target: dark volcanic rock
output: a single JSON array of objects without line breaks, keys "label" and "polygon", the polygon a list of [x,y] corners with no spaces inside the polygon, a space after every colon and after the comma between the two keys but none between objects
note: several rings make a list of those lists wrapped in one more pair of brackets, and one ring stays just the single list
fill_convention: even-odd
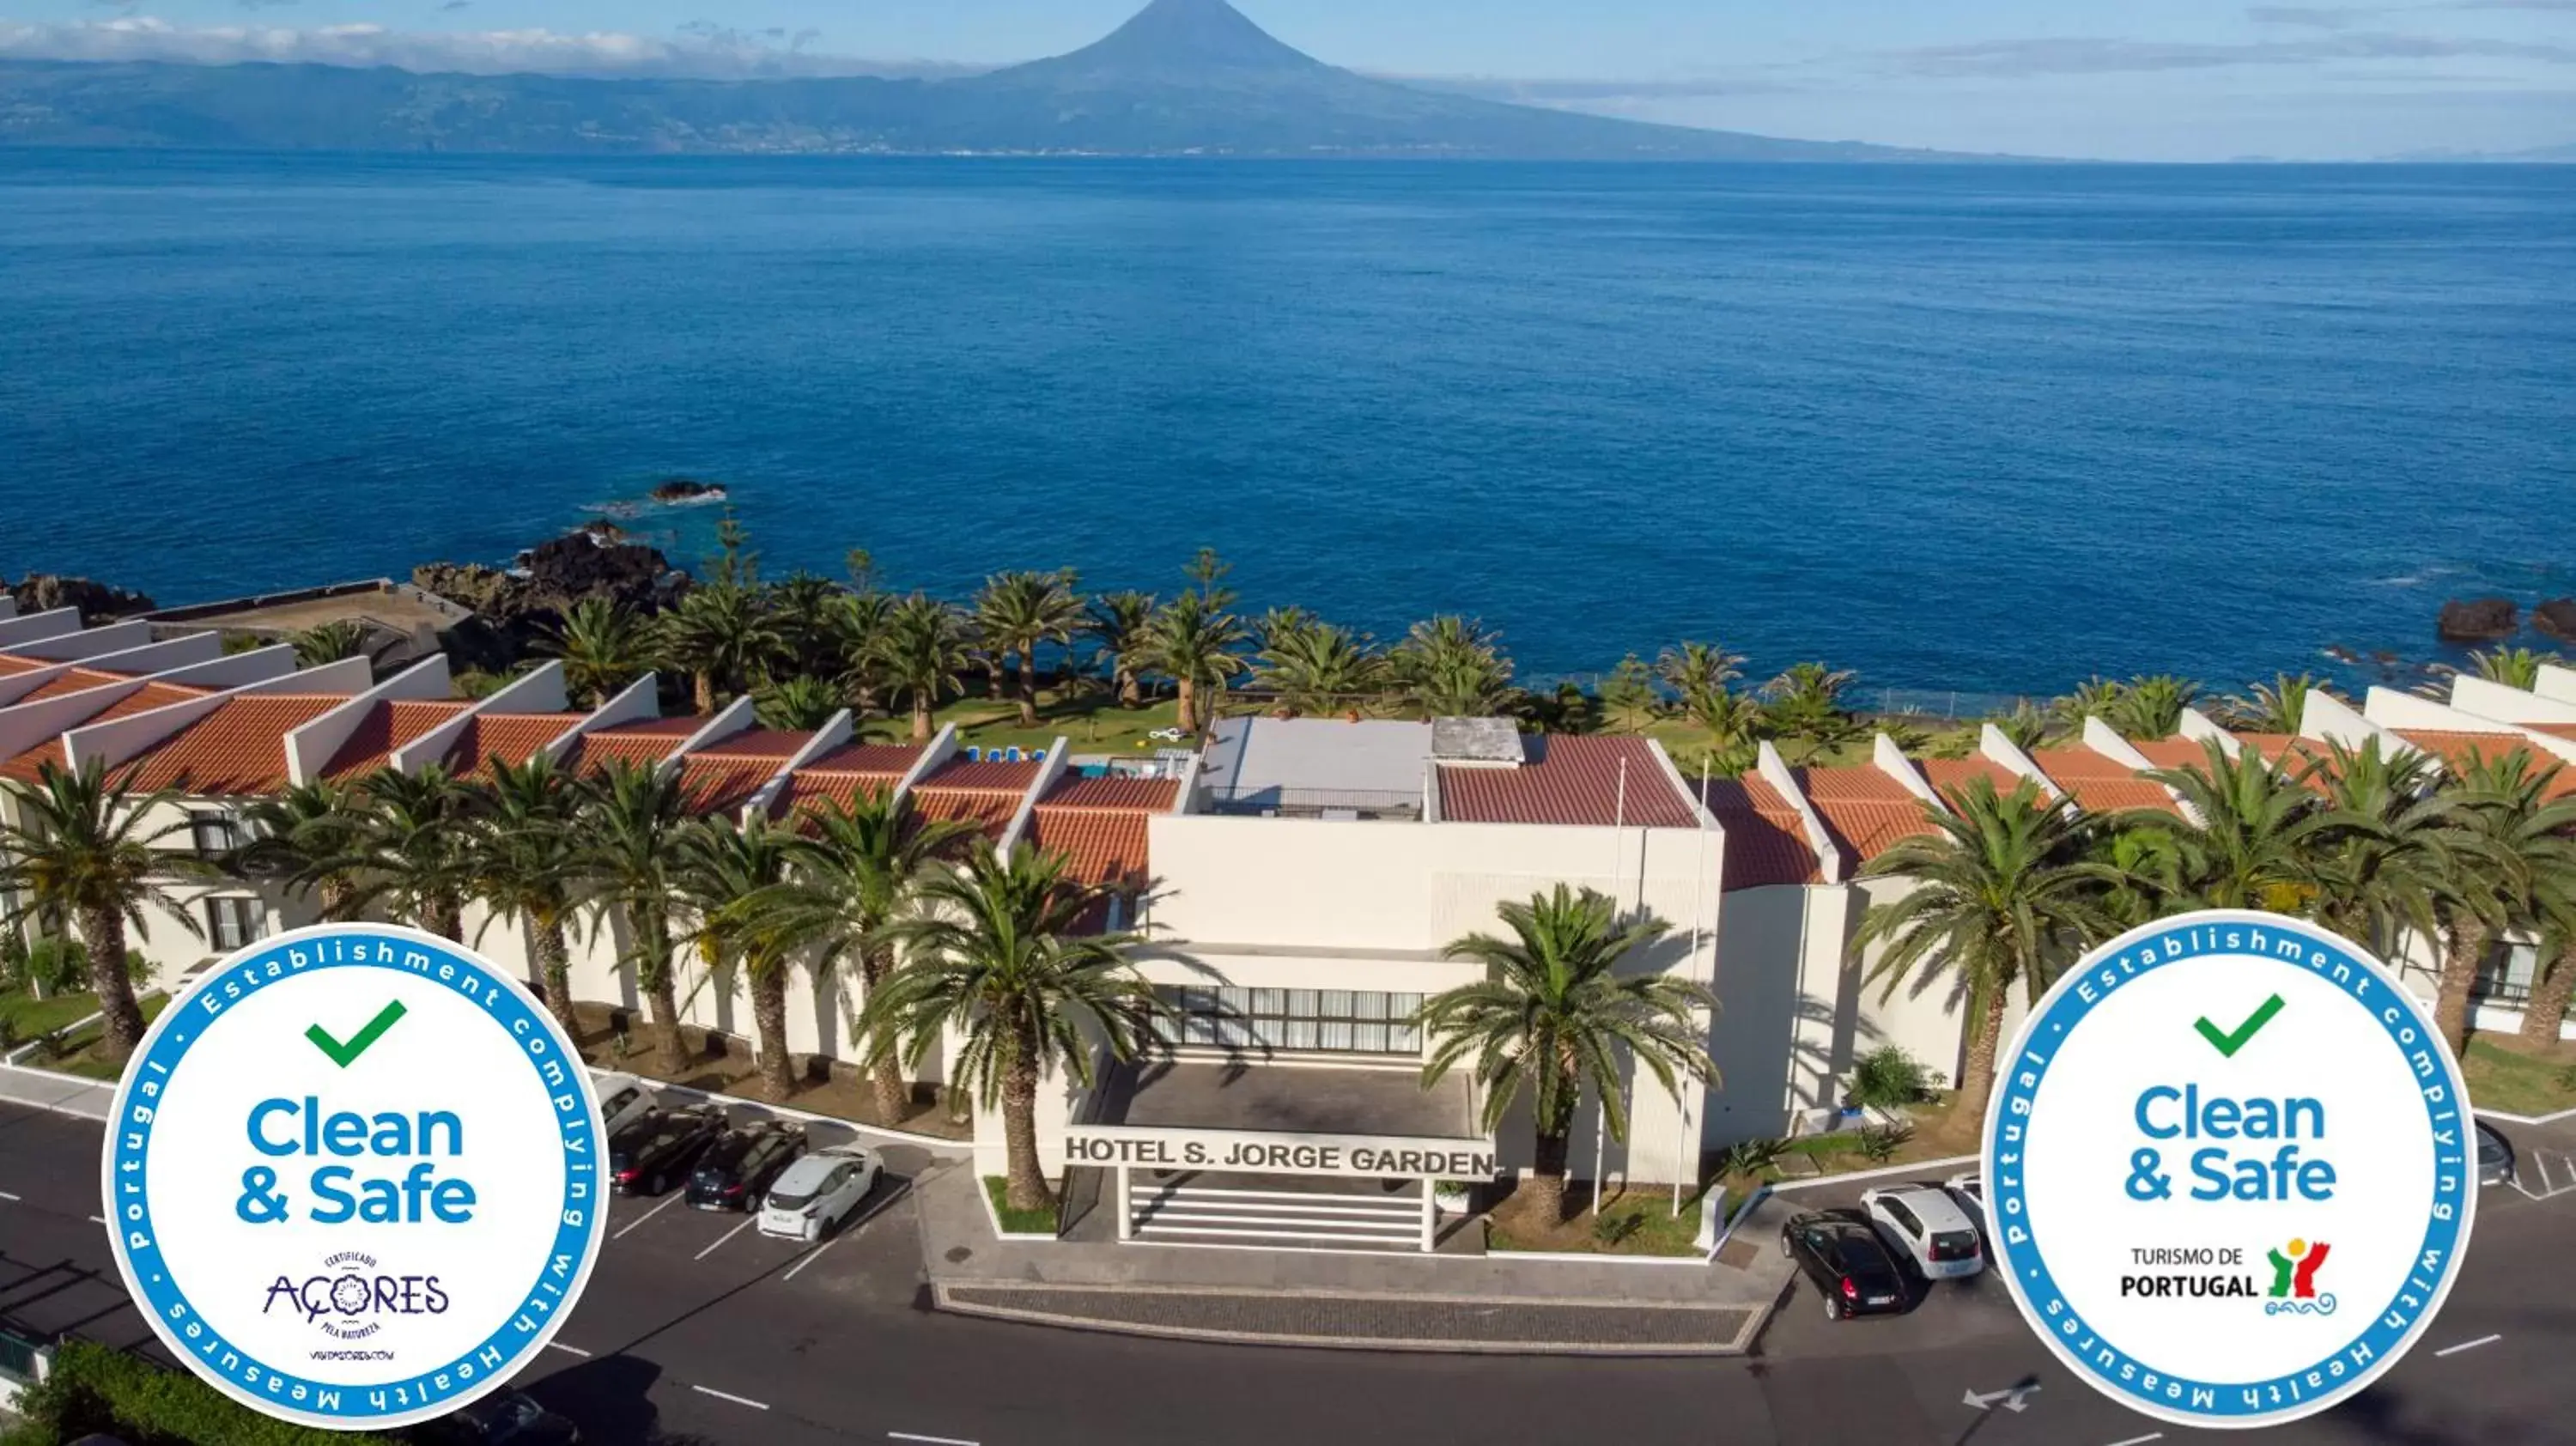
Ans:
[{"label": "dark volcanic rock", "polygon": [[544,543],[522,555],[521,562],[530,575],[527,580],[540,599],[565,606],[584,598],[602,594],[636,611],[652,612],[674,600],[683,583],[662,553],[652,547],[630,543],[603,543],[584,530]]},{"label": "dark volcanic rock", "polygon": [[2543,602],[2534,611],[2533,624],[2541,633],[2565,642],[2576,643],[2576,598],[2559,598]]},{"label": "dark volcanic rock", "polygon": [[680,477],[666,480],[653,488],[649,495],[654,502],[669,503],[724,499],[729,495],[725,486],[690,478]]},{"label": "dark volcanic rock", "polygon": [[2440,639],[2451,642],[2490,642],[2512,637],[2519,629],[2519,609],[2513,601],[2502,597],[2446,601],[2440,613],[2438,626]]},{"label": "dark volcanic rock", "polygon": [[659,550],[638,544],[604,542],[586,529],[555,539],[520,554],[518,569],[506,571],[481,564],[431,563],[414,568],[413,584],[474,610],[480,623],[471,642],[451,637],[451,651],[467,654],[475,667],[501,666],[529,655],[539,643],[550,640],[564,617],[580,601],[597,595],[647,616],[672,605],[688,586],[686,575],[673,569]]},{"label": "dark volcanic rock", "polygon": [[150,596],[83,578],[38,573],[29,575],[9,589],[21,615],[73,606],[78,607],[85,624],[135,616],[157,610],[157,604]]}]

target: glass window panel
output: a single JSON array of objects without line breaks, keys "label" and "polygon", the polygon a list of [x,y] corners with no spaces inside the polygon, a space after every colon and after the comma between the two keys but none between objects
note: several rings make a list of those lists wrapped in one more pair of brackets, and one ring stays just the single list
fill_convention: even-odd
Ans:
[{"label": "glass window panel", "polygon": [[1286,1012],[1285,990],[1273,988],[1263,988],[1253,990],[1252,1013],[1268,1018],[1282,1017]]},{"label": "glass window panel", "polygon": [[1387,1027],[1381,1023],[1363,1023],[1356,1026],[1356,1048],[1363,1052],[1383,1053],[1387,1051]]},{"label": "glass window panel", "polygon": [[1317,1012],[1325,1018],[1351,1018],[1353,992],[1348,990],[1321,990],[1319,996]]},{"label": "glass window panel", "polygon": [[1398,1024],[1389,1027],[1389,1046],[1391,1051],[1410,1053],[1416,1053],[1420,1050],[1419,1030],[1412,1025]]},{"label": "glass window panel", "polygon": [[1318,1048],[1336,1051],[1349,1051],[1354,1048],[1355,1026],[1347,1020],[1326,1020],[1319,1023]]},{"label": "glass window panel", "polygon": [[1359,992],[1354,995],[1354,1016],[1364,1020],[1381,1020],[1387,1017],[1389,996],[1379,992]]},{"label": "glass window panel", "polygon": [[1319,1048],[1319,1022],[1311,1018],[1285,1020],[1280,1032],[1282,1047],[1295,1050],[1311,1050]]},{"label": "glass window panel", "polygon": [[1318,991],[1311,989],[1290,989],[1288,993],[1287,1013],[1290,1018],[1314,1018],[1319,1012]]}]

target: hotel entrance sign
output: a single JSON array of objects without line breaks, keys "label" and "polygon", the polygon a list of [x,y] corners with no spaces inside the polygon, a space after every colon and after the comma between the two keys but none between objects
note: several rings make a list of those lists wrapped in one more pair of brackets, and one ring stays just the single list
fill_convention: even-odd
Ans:
[{"label": "hotel entrance sign", "polygon": [[1488,1179],[1499,1173],[1491,1141],[1466,1138],[1358,1136],[1119,1126],[1072,1126],[1064,1137],[1068,1164],[1168,1171],[1194,1170],[1375,1178]]}]

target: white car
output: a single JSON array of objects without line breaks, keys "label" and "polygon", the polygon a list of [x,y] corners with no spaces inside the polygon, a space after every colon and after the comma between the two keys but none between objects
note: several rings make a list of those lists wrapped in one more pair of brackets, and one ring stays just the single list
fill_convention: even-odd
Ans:
[{"label": "white car", "polygon": [[796,1160],[771,1186],[757,1221],[761,1234],[805,1241],[817,1240],[859,1208],[873,1190],[881,1169],[873,1152],[856,1145],[844,1144],[813,1151]]},{"label": "white car", "polygon": [[623,1074],[605,1074],[594,1079],[594,1090],[599,1101],[604,1135],[612,1135],[625,1124],[642,1117],[653,1108],[653,1098],[647,1086],[635,1077]]},{"label": "white car", "polygon": [[1908,1256],[1926,1279],[1964,1278],[1981,1272],[1984,1264],[1981,1237],[1975,1225],[1943,1188],[1918,1185],[1864,1192],[1859,1202],[1881,1234]]}]

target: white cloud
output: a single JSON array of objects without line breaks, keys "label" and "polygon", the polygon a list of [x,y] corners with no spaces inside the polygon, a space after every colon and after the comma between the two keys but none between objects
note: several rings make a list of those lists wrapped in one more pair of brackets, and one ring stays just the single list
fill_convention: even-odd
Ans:
[{"label": "white cloud", "polygon": [[887,62],[813,52],[813,33],[752,33],[708,25],[689,27],[672,39],[609,31],[566,33],[541,28],[479,31],[400,31],[372,23],[302,28],[254,25],[182,26],[149,16],[131,16],[67,23],[0,23],[0,58],[222,64],[261,62],[393,67],[420,72],[507,73],[731,79],[784,76],[935,75],[965,73],[969,68],[925,62]]}]

